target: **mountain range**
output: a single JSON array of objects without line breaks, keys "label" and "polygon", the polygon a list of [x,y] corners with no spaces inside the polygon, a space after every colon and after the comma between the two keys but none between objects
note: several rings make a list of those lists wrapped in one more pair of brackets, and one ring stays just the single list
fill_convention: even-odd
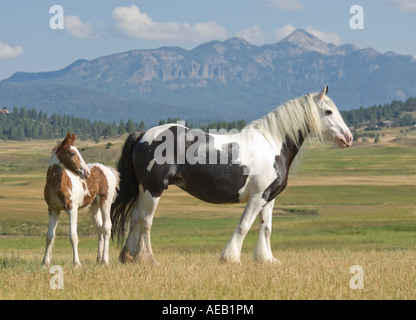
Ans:
[{"label": "mountain range", "polygon": [[191,50],[175,47],[164,47],[148,50],[137,50],[109,55],[92,60],[78,60],[58,71],[33,73],[19,72],[0,82],[0,106],[22,106],[39,109],[50,113],[62,113],[108,121],[117,121],[130,118],[136,121],[144,120],[149,126],[166,117],[186,119],[196,123],[222,120],[229,121],[242,119],[251,120],[262,116],[287,100],[312,92],[320,91],[325,85],[329,85],[329,95],[341,110],[390,102],[394,99],[403,100],[416,94],[416,59],[409,55],[401,55],[393,52],[381,53],[371,48],[360,49],[351,44],[337,46],[323,41],[303,30],[297,30],[277,43],[255,46],[240,38],[232,38],[225,41],[213,41],[202,44]]}]

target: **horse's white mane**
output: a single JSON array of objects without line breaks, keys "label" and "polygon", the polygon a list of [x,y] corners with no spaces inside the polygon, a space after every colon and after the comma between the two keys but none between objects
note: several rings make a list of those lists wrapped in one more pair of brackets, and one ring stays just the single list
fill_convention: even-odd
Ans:
[{"label": "horse's white mane", "polygon": [[[319,106],[316,104],[314,99],[319,93],[305,95],[300,98],[288,101],[262,118],[249,123],[243,130],[256,130],[261,132],[269,142],[273,142],[277,145],[281,145],[285,140],[286,136],[294,142],[296,146],[300,147],[300,133],[305,138],[309,133],[322,141],[321,121],[318,110]],[[335,105],[330,98],[324,95],[323,100],[332,108],[337,110]]]}]

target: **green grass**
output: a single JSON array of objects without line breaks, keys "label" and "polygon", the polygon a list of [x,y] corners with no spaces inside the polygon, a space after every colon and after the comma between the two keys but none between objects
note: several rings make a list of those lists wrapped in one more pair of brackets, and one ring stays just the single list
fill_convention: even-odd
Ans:
[{"label": "green grass", "polygon": [[416,193],[416,184],[413,186],[385,186],[363,185],[359,186],[349,185],[325,186],[291,186],[289,181],[289,185],[280,198],[280,204],[287,205],[311,205],[315,206],[330,205],[361,205],[359,206],[374,205],[392,206],[396,205],[403,206],[416,204],[410,200]]},{"label": "green grass", "polygon": [[298,174],[301,175],[307,174],[329,176],[357,176],[362,175],[366,176],[393,175],[397,174],[404,175],[412,175],[416,174],[416,168],[415,164],[416,154],[416,147],[376,145],[367,145],[369,146],[356,148],[353,147],[345,150],[341,150],[334,148],[326,148],[323,150],[319,147],[315,150],[311,151],[309,150],[305,151]]}]

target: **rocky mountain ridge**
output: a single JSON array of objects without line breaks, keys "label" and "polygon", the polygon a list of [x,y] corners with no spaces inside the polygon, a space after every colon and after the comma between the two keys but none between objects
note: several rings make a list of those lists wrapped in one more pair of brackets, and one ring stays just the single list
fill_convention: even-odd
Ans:
[{"label": "rocky mountain ridge", "polygon": [[[231,120],[244,118],[250,120],[260,117],[286,100],[298,97],[308,92],[316,92],[329,84],[331,97],[342,110],[389,102],[394,99],[403,100],[416,94],[416,58],[390,52],[383,54],[371,48],[360,49],[352,44],[337,46],[323,41],[303,30],[297,30],[277,43],[260,46],[253,45],[241,38],[232,38],[225,41],[210,41],[190,50],[174,47],[165,47],[147,50],[135,50],[106,56],[91,60],[78,60],[65,68],[54,72],[29,73],[19,72],[0,82],[0,94],[4,99],[3,104],[22,105],[47,111],[57,110],[61,112],[66,109],[78,116],[85,112],[99,116],[101,120],[132,118],[137,121],[143,120],[147,123],[170,117],[178,117],[194,121]],[[114,108],[119,109],[115,115]]]}]

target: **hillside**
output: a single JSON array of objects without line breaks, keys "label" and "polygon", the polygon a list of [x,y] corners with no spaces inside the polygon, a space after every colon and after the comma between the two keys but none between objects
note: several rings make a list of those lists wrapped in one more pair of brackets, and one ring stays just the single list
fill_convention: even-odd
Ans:
[{"label": "hillside", "polygon": [[130,118],[155,125],[161,117],[179,117],[193,122],[228,121],[235,120],[236,114],[248,121],[259,118],[286,100],[300,96],[306,93],[321,90],[324,85],[329,85],[331,97],[343,111],[371,104],[387,103],[395,99],[404,100],[416,93],[416,58],[390,52],[383,54],[371,48],[360,49],[350,44],[338,46],[324,42],[303,30],[298,30],[275,44],[255,46],[240,38],[232,38],[225,41],[210,41],[191,50],[174,47],[163,47],[151,50],[135,50],[102,57],[90,61],[79,60],[59,71],[33,73],[19,72],[0,82],[1,105],[10,106],[24,106],[52,113],[70,113],[75,116],[111,121]]}]

